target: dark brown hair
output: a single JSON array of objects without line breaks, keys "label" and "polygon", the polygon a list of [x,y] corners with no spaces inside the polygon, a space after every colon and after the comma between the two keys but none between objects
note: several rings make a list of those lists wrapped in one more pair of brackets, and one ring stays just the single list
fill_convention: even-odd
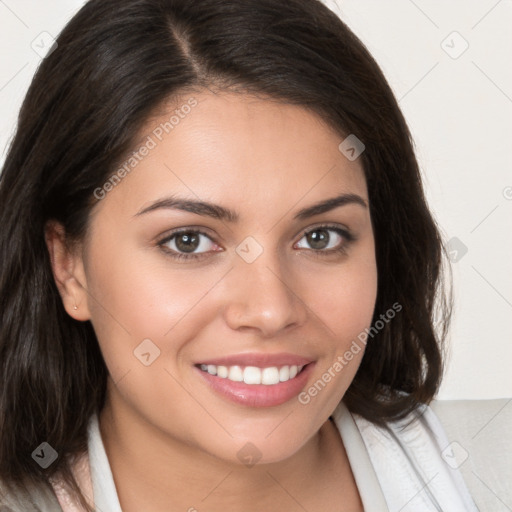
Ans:
[{"label": "dark brown hair", "polygon": [[[88,419],[104,406],[107,373],[91,323],[74,321],[65,311],[53,277],[44,235],[45,222],[53,218],[63,224],[70,241],[84,239],[95,198],[94,191],[112,175],[120,158],[132,148],[146,119],[186,91],[210,89],[247,93],[311,109],[340,134],[340,140],[353,133],[367,146],[361,157],[367,183],[376,247],[378,290],[373,321],[397,302],[403,309],[369,341],[359,369],[343,400],[350,410],[380,425],[401,418],[433,398],[441,382],[444,343],[452,304],[442,286],[444,250],[440,233],[427,205],[410,134],[394,96],[374,59],[347,26],[318,0],[91,0],[73,17],[57,39],[58,47],[43,60],[30,86],[19,115],[17,131],[8,151],[0,183],[0,478],[15,483],[27,481],[45,484],[59,470],[80,496],[70,471],[68,456],[86,451]],[[60,454],[46,471],[33,461],[30,453],[45,440]]]}]

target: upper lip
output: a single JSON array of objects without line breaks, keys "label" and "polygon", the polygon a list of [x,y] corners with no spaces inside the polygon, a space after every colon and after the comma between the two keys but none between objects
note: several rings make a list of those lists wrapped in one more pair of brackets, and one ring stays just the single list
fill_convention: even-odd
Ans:
[{"label": "upper lip", "polygon": [[220,366],[251,366],[263,368],[268,367],[290,365],[303,366],[312,362],[313,360],[309,358],[289,353],[278,353],[274,354],[266,353],[245,353],[241,354],[235,354],[227,356],[203,360],[197,363],[198,365],[202,364]]}]

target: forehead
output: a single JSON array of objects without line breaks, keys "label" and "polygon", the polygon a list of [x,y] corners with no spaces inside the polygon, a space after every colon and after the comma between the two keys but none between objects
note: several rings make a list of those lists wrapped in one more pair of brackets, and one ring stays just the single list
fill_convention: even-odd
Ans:
[{"label": "forehead", "polygon": [[349,161],[338,148],[344,137],[323,122],[319,116],[303,107],[242,94],[202,92],[183,96],[149,119],[140,131],[138,141],[133,149],[137,156],[128,156],[118,167],[124,166],[127,171],[122,179],[106,197],[100,206],[121,209],[127,214],[134,214],[150,202],[170,194],[177,194],[194,199],[209,200],[232,206],[244,216],[239,204],[245,205],[251,215],[257,209],[274,213],[288,206],[306,204],[342,193],[355,193],[367,198],[366,182],[360,160]]}]

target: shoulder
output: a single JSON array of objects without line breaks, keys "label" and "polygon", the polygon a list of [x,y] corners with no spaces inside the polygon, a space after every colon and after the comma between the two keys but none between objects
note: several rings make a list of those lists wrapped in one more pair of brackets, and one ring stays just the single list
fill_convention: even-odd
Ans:
[{"label": "shoulder", "polygon": [[[49,485],[25,483],[24,485],[18,485],[13,489],[8,488],[0,478],[0,512],[37,512],[80,512],[84,509],[77,501],[76,497],[71,494],[63,478],[58,473],[49,478]],[[70,457],[72,461],[71,467],[75,478],[80,488],[93,508],[93,494],[88,451]]]},{"label": "shoulder", "polygon": [[13,512],[56,512],[62,510],[55,494],[50,487],[39,485],[27,484],[24,486],[17,486],[13,489],[7,487],[4,481],[0,480],[0,511]]},{"label": "shoulder", "polygon": [[452,448],[440,420],[431,407],[425,404],[420,404],[417,409],[401,420],[387,423],[383,428],[355,414],[353,416],[364,442],[389,506],[390,510],[414,511],[429,510],[476,511],[475,505],[458,466],[452,463]]},{"label": "shoulder", "polygon": [[490,400],[435,400],[430,405],[432,411],[436,414],[446,433],[450,448],[447,459],[460,470],[480,511],[503,511],[512,509],[512,398],[503,398]]}]

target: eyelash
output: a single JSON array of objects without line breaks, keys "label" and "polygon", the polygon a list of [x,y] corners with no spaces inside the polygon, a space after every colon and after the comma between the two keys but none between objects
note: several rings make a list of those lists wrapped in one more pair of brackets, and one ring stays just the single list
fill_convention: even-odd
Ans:
[{"label": "eyelash", "polygon": [[[337,226],[329,225],[321,225],[302,232],[300,239],[310,233],[321,230],[332,230],[346,240],[338,249],[320,250],[310,249],[316,256],[323,257],[328,257],[337,254],[346,254],[347,248],[352,242],[356,241],[356,237],[348,231]],[[182,259],[187,260],[196,260],[205,257],[208,253],[189,254],[177,252],[164,246],[175,237],[181,234],[198,234],[203,235],[211,240],[211,237],[206,233],[197,229],[189,228],[191,229],[183,229],[173,232],[162,240],[157,245],[164,251],[173,258],[178,260]]]}]

